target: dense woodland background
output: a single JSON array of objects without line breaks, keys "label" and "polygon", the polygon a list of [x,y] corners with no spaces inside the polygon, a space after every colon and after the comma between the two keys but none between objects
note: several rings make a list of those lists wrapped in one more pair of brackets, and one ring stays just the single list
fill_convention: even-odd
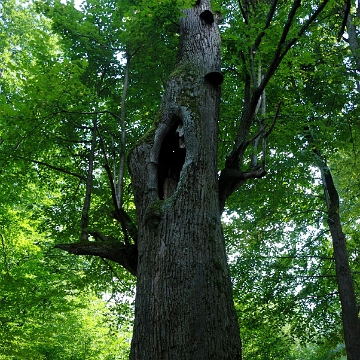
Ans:
[{"label": "dense woodland background", "polygon": [[[178,42],[177,23],[181,7],[189,3],[172,0],[90,0],[75,8],[73,2],[3,0],[0,6],[0,165],[0,359],[126,359],[130,347],[135,279],[119,265],[101,258],[69,255],[54,246],[87,237],[99,242],[103,234],[123,241],[118,223],[110,214],[113,209],[111,187],[127,212],[134,218],[132,191],[126,164],[126,154],[150,127],[157,113],[166,81],[175,64]],[[340,212],[357,299],[360,304],[359,203],[360,188],[358,82],[360,63],[357,45],[358,7],[353,4],[346,25],[343,20],[347,8],[335,1],[329,1],[324,11],[286,55],[266,88],[264,105],[258,112],[254,135],[264,126],[277,122],[267,140],[266,177],[248,181],[227,201],[223,221],[234,291],[233,296],[240,323],[244,359],[341,359],[345,355],[340,305],[322,174],[325,164],[329,167],[340,197]],[[250,47],[265,23],[264,15],[269,3],[261,0],[252,15],[250,28],[243,20],[241,1],[214,2],[214,8],[222,13],[223,75],[219,149],[219,161],[224,160],[242,111],[246,71],[262,76],[286,21],[288,1],[280,1],[276,20],[266,29],[255,68],[247,69],[241,51]],[[321,2],[305,1],[298,11],[292,31],[295,35],[311,9]],[[261,143],[249,148],[248,161],[261,161]],[[109,182],[109,168],[114,182]]]}]

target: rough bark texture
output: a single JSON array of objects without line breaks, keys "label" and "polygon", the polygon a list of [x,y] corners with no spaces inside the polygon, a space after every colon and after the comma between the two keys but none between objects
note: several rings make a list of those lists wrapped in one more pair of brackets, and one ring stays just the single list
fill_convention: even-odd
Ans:
[{"label": "rough bark texture", "polygon": [[217,25],[211,12],[209,0],[198,1],[194,8],[185,11],[185,16],[180,19],[180,46],[177,66],[170,78],[164,95],[158,119],[153,128],[130,153],[129,164],[134,191],[139,229],[137,279],[134,331],[130,358],[134,360],[145,359],[149,360],[172,359],[194,360],[215,359],[241,359],[241,347],[236,313],[233,304],[231,283],[226,258],[224,241],[221,227],[218,194],[217,157],[218,120],[221,76],[220,69],[220,38]]}]

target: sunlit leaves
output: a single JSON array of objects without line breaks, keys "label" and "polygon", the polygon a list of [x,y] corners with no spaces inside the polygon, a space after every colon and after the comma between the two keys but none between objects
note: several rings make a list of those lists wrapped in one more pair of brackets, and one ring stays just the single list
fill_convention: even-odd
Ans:
[{"label": "sunlit leaves", "polygon": [[[126,130],[128,151],[150,126],[157,112],[166,80],[175,63],[179,36],[177,23],[182,8],[191,2],[97,0],[84,2],[80,9],[74,7],[72,2],[40,1],[36,3],[37,13],[30,3],[5,0],[0,4],[2,33],[0,37],[0,146],[2,207],[0,211],[1,261],[0,321],[6,334],[2,343],[8,354],[21,357],[26,352],[34,357],[73,358],[84,354],[85,350],[100,359],[104,348],[114,348],[129,336],[114,331],[109,339],[100,312],[115,326],[119,325],[101,302],[81,290],[87,286],[98,295],[109,294],[116,300],[111,303],[126,324],[132,313],[131,305],[123,304],[116,292],[123,292],[131,298],[133,281],[125,271],[102,260],[89,260],[66,255],[51,248],[55,243],[76,241],[78,237],[93,122],[97,120],[98,128],[89,229],[123,240],[119,226],[109,215],[113,207],[104,162],[115,167],[121,143],[119,117],[126,57],[130,62],[130,80],[126,105]],[[325,204],[316,160],[307,136],[311,135],[327,158],[336,178],[342,202],[342,211],[353,269],[359,271],[359,186],[358,145],[356,141],[360,134],[355,72],[351,71],[350,52],[345,44],[336,42],[340,18],[337,4],[330,2],[323,16],[307,30],[304,37],[287,54],[266,88],[266,113],[257,117],[270,127],[278,102],[282,102],[275,128],[267,140],[266,177],[246,184],[227,201],[224,227],[234,288],[234,298],[242,329],[245,359],[281,358],[298,359],[296,352],[309,359],[317,352],[327,354],[341,342],[339,311],[330,240],[326,229]],[[219,164],[221,168],[237,134],[243,108],[246,76],[251,76],[253,89],[271,64],[292,2],[280,1],[271,23],[265,24],[271,1],[254,1],[245,17],[239,8],[239,2],[228,1],[221,6],[225,21],[221,24],[225,81],[222,86],[222,110],[220,122]],[[293,38],[319,2],[303,0],[286,40]],[[126,175],[124,205],[134,216],[134,208],[130,180]],[[312,345],[305,349],[301,342],[325,343],[323,348]],[[252,153],[250,145],[244,165],[249,166]],[[250,134],[256,134],[258,121],[254,123]],[[69,347],[74,333],[79,334],[74,343]],[[43,337],[31,345],[37,333]],[[84,303],[92,303],[92,308],[83,308]]]}]

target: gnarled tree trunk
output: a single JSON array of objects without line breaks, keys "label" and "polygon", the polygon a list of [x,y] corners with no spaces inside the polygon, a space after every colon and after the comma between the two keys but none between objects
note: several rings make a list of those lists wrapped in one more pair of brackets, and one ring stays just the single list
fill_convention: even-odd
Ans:
[{"label": "gnarled tree trunk", "polygon": [[241,348],[237,318],[232,299],[232,291],[220,219],[218,188],[217,150],[220,85],[222,78],[220,71],[220,35],[208,0],[201,0],[192,8],[185,11],[185,16],[180,18],[180,47],[177,65],[168,82],[158,117],[153,129],[138,143],[129,155],[129,165],[134,191],[139,231],[137,245],[138,249],[137,282],[134,331],[130,359],[182,359],[186,360],[223,359],[241,359]]}]

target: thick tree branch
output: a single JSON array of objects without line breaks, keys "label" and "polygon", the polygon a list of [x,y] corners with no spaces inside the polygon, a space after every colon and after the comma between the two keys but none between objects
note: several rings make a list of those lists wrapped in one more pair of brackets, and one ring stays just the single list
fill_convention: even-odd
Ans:
[{"label": "thick tree branch", "polygon": [[60,249],[61,249],[71,254],[78,255],[89,255],[98,256],[115,262],[121,265],[126,269],[132,274],[136,277],[137,269],[137,250],[135,245],[126,245],[117,241],[111,240],[106,240],[102,242],[83,241],[75,243],[67,244],[59,244],[54,247]]},{"label": "thick tree branch", "polygon": [[358,315],[355,293],[351,271],[349,264],[349,258],[347,250],[345,234],[343,232],[339,212],[339,196],[332,177],[330,170],[322,160],[320,151],[314,150],[318,156],[319,160],[323,162],[321,169],[323,176],[323,185],[325,196],[328,200],[327,206],[328,208],[328,223],[331,235],[333,241],[334,255],[336,267],[336,274],[340,299],[342,307],[342,319],[343,323],[344,337],[348,359],[358,359],[360,352],[360,345],[359,341],[360,333],[360,321]]},{"label": "thick tree branch", "polygon": [[293,40],[289,41],[287,45],[285,43],[290,30],[292,25],[297,11],[301,5],[301,0],[295,0],[290,11],[286,22],[284,26],[283,31],[274,54],[273,59],[265,74],[263,79],[259,87],[261,91],[265,88],[268,83],[285,55],[291,47],[296,41],[292,42]]},{"label": "thick tree branch", "polygon": [[325,6],[328,4],[329,0],[324,0],[318,7],[310,17],[303,25],[298,33],[298,38],[302,36],[305,32],[312,24],[318,17],[320,13],[324,10]]}]

